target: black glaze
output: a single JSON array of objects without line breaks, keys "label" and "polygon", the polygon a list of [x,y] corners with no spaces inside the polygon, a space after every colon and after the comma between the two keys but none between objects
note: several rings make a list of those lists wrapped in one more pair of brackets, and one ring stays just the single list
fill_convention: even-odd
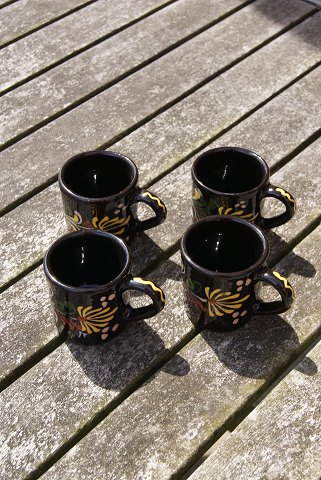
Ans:
[{"label": "black glaze", "polygon": [[[295,210],[295,202],[292,196],[282,188],[271,185],[269,181],[270,175],[268,165],[260,156],[249,150],[236,147],[221,147],[209,150],[200,155],[193,164],[192,169],[193,193],[193,216],[194,220],[215,214],[235,216],[255,223],[264,229],[274,228],[285,223],[293,217]],[[266,197],[273,197],[282,202],[285,207],[285,212],[272,218],[264,218],[261,214],[261,208]]]},{"label": "black glaze", "polygon": [[[78,154],[68,160],[60,170],[58,177],[67,224],[70,230],[75,231],[93,229],[110,232],[129,242],[133,239],[137,232],[143,231],[158,225],[164,221],[167,213],[165,205],[156,195],[150,192],[144,192],[137,186],[138,178],[138,171],[134,162],[127,157],[118,153],[110,151],[92,151]],[[141,222],[137,217],[137,202],[142,202],[150,206],[155,215]]]},{"label": "black glaze", "polygon": [[[293,301],[293,289],[286,279],[268,269],[266,262],[269,251],[269,246],[261,230],[256,226],[242,219],[218,215],[208,217],[198,221],[188,228],[181,241],[181,254],[183,269],[183,283],[186,309],[190,319],[193,323],[205,328],[222,331],[235,329],[245,324],[255,315],[262,314],[276,314],[286,311],[291,305]],[[262,281],[273,286],[279,293],[281,297],[279,301],[265,303],[256,297],[255,285]]]},{"label": "black glaze", "polygon": [[[64,336],[69,337],[85,344],[93,344],[107,341],[120,332],[128,322],[152,317],[162,310],[165,304],[164,292],[153,282],[139,278],[133,278],[130,272],[131,260],[130,253],[124,241],[109,233],[92,230],[68,233],[53,243],[46,253],[44,260],[44,271],[48,282],[52,304],[56,317],[58,331]],[[131,307],[129,290],[137,290],[149,296],[153,304],[144,307],[136,308]]]}]

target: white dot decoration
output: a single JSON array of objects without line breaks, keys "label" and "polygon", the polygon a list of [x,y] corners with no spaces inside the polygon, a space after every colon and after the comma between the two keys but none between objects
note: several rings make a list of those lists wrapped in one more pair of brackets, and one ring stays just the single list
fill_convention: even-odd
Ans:
[{"label": "white dot decoration", "polygon": [[122,203],[120,203],[116,206],[120,209],[124,207],[124,204]]},{"label": "white dot decoration", "polygon": [[102,302],[106,300],[106,296],[104,296],[100,298],[101,303]]},{"label": "white dot decoration", "polygon": [[247,286],[251,283],[251,279],[249,278],[245,281],[245,285]]},{"label": "white dot decoration", "polygon": [[105,333],[109,331],[109,327],[108,326],[106,327],[103,329],[102,328],[102,333]]},{"label": "white dot decoration", "polygon": [[118,209],[114,211],[115,216],[116,215],[120,213],[120,209]]},{"label": "white dot decoration", "polygon": [[106,340],[108,337],[108,333],[104,333],[106,334],[102,334],[101,337],[102,340]]},{"label": "white dot decoration", "polygon": [[241,313],[241,317],[245,316],[247,314],[247,310],[245,310]]},{"label": "white dot decoration", "polygon": [[236,311],[238,312],[234,312],[232,316],[234,318],[238,317],[240,312]]},{"label": "white dot decoration", "polygon": [[241,286],[237,288],[237,291],[241,291],[243,287]]},{"label": "white dot decoration", "polygon": [[116,324],[112,327],[112,331],[114,332],[118,329],[119,325],[120,324]]},{"label": "white dot decoration", "polygon": [[236,318],[233,322],[233,325],[237,324],[239,321],[238,317],[237,320]]},{"label": "white dot decoration", "polygon": [[237,286],[243,285],[244,281],[242,280],[238,280],[236,283]]},{"label": "white dot decoration", "polygon": [[129,237],[126,237],[125,240],[128,241],[129,241]]},{"label": "white dot decoration", "polygon": [[108,300],[110,301],[114,299],[115,298],[115,294],[112,294],[108,296]]},{"label": "white dot decoration", "polygon": [[108,303],[105,301],[101,303],[103,304],[102,305],[104,308],[107,307]]}]

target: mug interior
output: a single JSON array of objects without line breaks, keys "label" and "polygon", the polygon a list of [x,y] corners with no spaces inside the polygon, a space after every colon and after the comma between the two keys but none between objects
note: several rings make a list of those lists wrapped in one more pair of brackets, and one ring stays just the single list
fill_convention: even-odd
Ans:
[{"label": "mug interior", "polygon": [[266,163],[253,152],[236,149],[219,149],[206,152],[195,162],[194,169],[194,173],[197,179],[207,188],[224,193],[239,193],[246,192],[255,188],[261,184],[268,175]]},{"label": "mug interior", "polygon": [[121,192],[133,182],[136,173],[135,168],[126,157],[110,152],[88,152],[72,158],[64,165],[61,171],[61,179],[64,185],[73,193],[80,196],[90,198],[101,198],[113,196]]},{"label": "mug interior", "polygon": [[64,236],[50,248],[46,257],[46,266],[51,275],[59,282],[70,287],[79,288],[93,288],[104,285],[116,279],[124,270],[128,262],[128,253],[125,246],[119,241],[105,234],[85,233],[77,233]]},{"label": "mug interior", "polygon": [[189,230],[185,236],[183,243],[186,252],[189,257],[194,263],[201,267],[214,272],[228,273],[241,271],[249,269],[260,260],[264,252],[264,241],[252,226],[242,221],[233,221],[223,219],[216,221],[203,221],[195,223]]}]

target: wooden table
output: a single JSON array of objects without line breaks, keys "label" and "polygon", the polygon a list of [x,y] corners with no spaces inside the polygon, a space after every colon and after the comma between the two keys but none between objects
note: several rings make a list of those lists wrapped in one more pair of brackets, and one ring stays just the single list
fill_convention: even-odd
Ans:
[{"label": "wooden table", "polygon": [[[321,46],[321,11],[302,0],[119,0],[12,1],[0,0],[1,168],[1,233],[0,479],[91,479],[136,480],[190,478],[194,480],[229,479],[318,479],[321,474],[321,327],[320,270]],[[153,319],[132,324],[111,343],[88,349],[58,338],[41,264],[45,249],[66,230],[56,173],[67,158],[81,151],[109,148],[127,155],[138,164],[141,186],[150,188],[168,204],[168,221],[141,236],[132,246],[135,273],[145,274],[161,285],[167,296],[167,307]],[[271,245],[269,264],[288,277],[296,290],[295,306],[283,315],[255,318],[244,328],[228,334],[196,331],[184,312],[178,243],[191,219],[191,164],[201,151],[224,144],[250,148],[264,157],[271,168],[272,182],[289,190],[297,198],[298,210],[292,221],[268,234]],[[270,214],[278,208],[271,202]]]}]

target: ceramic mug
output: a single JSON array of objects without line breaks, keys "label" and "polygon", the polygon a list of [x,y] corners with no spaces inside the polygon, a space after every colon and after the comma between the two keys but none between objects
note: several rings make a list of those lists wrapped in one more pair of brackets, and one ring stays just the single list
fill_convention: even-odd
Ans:
[{"label": "ceramic mug", "polygon": [[[194,223],[185,233],[181,241],[181,254],[184,274],[183,281],[187,311],[191,320],[197,325],[214,330],[232,330],[245,324],[255,315],[276,314],[286,311],[292,304],[294,297],[293,289],[289,282],[278,273],[269,269],[266,264],[269,251],[268,243],[262,232],[257,226],[242,219],[218,215],[205,218]],[[270,302],[264,302],[256,297],[255,285],[259,282],[264,282],[274,287],[280,294],[281,300]]]},{"label": "ceramic mug", "polygon": [[[130,253],[124,241],[111,234],[92,230],[69,233],[56,240],[47,251],[44,260],[44,271],[48,281],[52,305],[56,315],[57,325],[60,334],[74,339],[81,343],[90,344],[105,342],[116,335],[130,322],[152,317],[162,310],[165,304],[165,297],[161,288],[149,280],[138,278],[133,278],[130,272],[131,262]],[[130,304],[130,290],[136,290],[145,294],[152,300],[152,304],[134,309]]]},{"label": "ceramic mug", "polygon": [[[292,195],[282,188],[271,185],[269,179],[270,175],[268,165],[260,156],[250,150],[234,147],[222,147],[209,150],[200,155],[193,163],[192,170],[193,191],[192,195],[193,203],[193,217],[194,221],[206,216],[217,214],[234,216],[255,223],[263,229],[269,229],[282,225],[293,217],[296,205]],[[282,214],[269,218],[264,218],[261,213],[262,201],[268,197],[272,197],[280,201],[285,206],[285,210]]]},{"label": "ceramic mug", "polygon": [[[122,238],[127,242],[131,241],[137,232],[144,231],[162,223],[166,217],[167,211],[163,202],[154,194],[148,191],[143,191],[137,186],[138,176],[138,169],[134,162],[125,156],[111,151],[91,151],[78,154],[67,161],[59,171],[58,180],[64,206],[65,216],[69,230],[76,231],[82,230],[95,229],[111,233]],[[137,218],[137,202],[146,203],[156,215],[142,221]]]}]

